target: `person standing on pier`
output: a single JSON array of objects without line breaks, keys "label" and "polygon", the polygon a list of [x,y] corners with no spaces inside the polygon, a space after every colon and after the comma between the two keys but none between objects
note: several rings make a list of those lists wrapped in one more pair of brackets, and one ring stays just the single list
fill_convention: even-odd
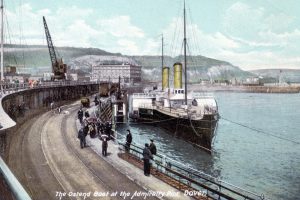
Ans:
[{"label": "person standing on pier", "polygon": [[107,150],[108,146],[107,137],[103,137],[102,144],[102,155],[106,157],[107,155]]},{"label": "person standing on pier", "polygon": [[86,140],[85,139],[86,135],[83,129],[84,128],[80,128],[79,132],[78,133],[78,137],[80,140],[80,144],[81,148],[87,147],[86,146]]},{"label": "person standing on pier", "polygon": [[58,108],[58,113],[61,114],[62,109],[60,105]]},{"label": "person standing on pier", "polygon": [[152,154],[149,148],[149,144],[147,143],[145,143],[145,149],[144,147],[143,152],[144,168],[144,175],[146,176],[150,176],[150,159],[154,159],[153,158]]},{"label": "person standing on pier", "polygon": [[132,141],[132,136],[130,131],[128,128],[127,132],[128,132],[126,136],[126,141],[125,148],[126,152],[129,152],[131,143]]},{"label": "person standing on pier", "polygon": [[81,124],[82,124],[83,116],[83,112],[81,108],[80,109],[78,112],[78,118]]},{"label": "person standing on pier", "polygon": [[101,122],[100,118],[97,118],[96,125],[97,131],[97,135],[100,135],[101,133]]},{"label": "person standing on pier", "polygon": [[89,118],[90,116],[89,112],[86,110],[84,116],[85,114],[85,118]]},{"label": "person standing on pier", "polygon": [[152,139],[150,139],[151,143],[150,142],[150,147],[149,148],[152,154],[152,155],[156,155],[157,149],[156,150],[156,145],[154,144],[154,140]]},{"label": "person standing on pier", "polygon": [[54,108],[54,101],[53,101],[50,103],[50,106],[51,112]]}]

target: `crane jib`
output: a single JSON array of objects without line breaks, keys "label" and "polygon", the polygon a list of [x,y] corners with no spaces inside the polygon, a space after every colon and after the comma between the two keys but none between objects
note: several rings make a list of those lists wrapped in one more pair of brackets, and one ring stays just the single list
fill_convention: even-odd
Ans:
[{"label": "crane jib", "polygon": [[43,20],[47,42],[49,52],[52,66],[52,70],[54,74],[54,77],[50,78],[53,80],[58,79],[65,79],[66,67],[67,69],[66,64],[63,63],[62,59],[57,59],[56,54],[54,47],[49,30],[44,16],[43,15]]}]

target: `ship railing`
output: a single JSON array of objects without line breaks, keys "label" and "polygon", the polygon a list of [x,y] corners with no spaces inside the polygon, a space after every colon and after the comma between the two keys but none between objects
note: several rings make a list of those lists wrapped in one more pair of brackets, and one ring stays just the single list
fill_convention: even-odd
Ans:
[{"label": "ship railing", "polygon": [[186,110],[182,108],[174,108],[170,107],[172,108],[168,107],[162,107],[158,108],[159,110],[164,111],[177,116],[180,117],[188,117],[188,114]]},{"label": "ship railing", "polygon": [[[255,193],[235,185],[231,184],[216,177],[210,175],[202,171],[193,168],[187,165],[166,156],[159,153],[153,156],[152,164],[152,168],[161,173],[174,179],[180,183],[185,185],[193,190],[199,191],[204,193],[210,198],[215,199],[219,199],[221,198],[233,200],[234,199],[238,199],[261,200],[266,199],[263,194],[261,195]],[[129,154],[142,161],[143,157],[143,145],[134,142],[130,145],[130,149]],[[115,140],[118,145],[120,150],[125,152],[125,136],[124,136],[116,131],[116,136]]]},{"label": "ship railing", "polygon": [[194,120],[201,119],[202,119],[205,114],[216,114],[218,113],[216,110],[210,109],[211,110],[201,109],[200,110],[192,109],[190,106],[187,110],[183,108],[177,107],[179,108],[166,107],[157,105],[152,108],[167,112],[173,115],[175,115],[179,117],[189,117]]},{"label": "ship railing", "polygon": [[143,93],[135,93],[131,96],[133,97],[137,97],[136,98],[138,97],[143,98],[154,98],[157,96],[155,94]]},{"label": "ship railing", "polygon": [[157,107],[149,104],[143,104],[138,107],[140,108],[153,109],[155,109]]}]

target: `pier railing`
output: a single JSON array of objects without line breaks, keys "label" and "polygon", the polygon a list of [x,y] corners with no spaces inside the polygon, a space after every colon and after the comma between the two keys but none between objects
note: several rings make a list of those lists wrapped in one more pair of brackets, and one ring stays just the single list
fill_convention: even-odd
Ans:
[{"label": "pier railing", "polygon": [[[23,187],[11,171],[2,159],[0,156],[0,178],[2,174],[5,181],[13,195],[14,199],[19,200],[31,200],[31,198]],[[6,194],[1,194],[0,192],[0,195],[5,195]],[[1,196],[0,197],[0,199],[2,199]],[[1,178],[0,181],[2,181]],[[4,196],[3,199],[5,198]]]},{"label": "pier railing", "polygon": [[44,82],[26,83],[4,83],[0,84],[0,95],[1,93],[2,89],[4,94],[8,93],[16,92],[21,90],[30,89],[42,88],[53,87],[70,86],[81,85],[100,84],[100,82],[98,81],[91,82],[79,81],[53,81],[51,82]]},{"label": "pier railing", "polygon": [[[188,166],[166,156],[161,154],[158,154],[153,157],[152,163],[152,167],[158,171],[193,189],[197,191],[204,191],[209,198],[216,199],[227,199],[231,200],[236,199],[261,200],[266,199],[264,195],[260,195],[242,188],[221,180],[217,178],[198,170],[192,168]],[[133,143],[130,147],[130,154],[140,160],[144,159],[143,158],[143,147],[139,144]],[[117,133],[116,136],[117,137],[116,141],[120,146],[123,151],[125,149],[125,143],[124,136]]]}]

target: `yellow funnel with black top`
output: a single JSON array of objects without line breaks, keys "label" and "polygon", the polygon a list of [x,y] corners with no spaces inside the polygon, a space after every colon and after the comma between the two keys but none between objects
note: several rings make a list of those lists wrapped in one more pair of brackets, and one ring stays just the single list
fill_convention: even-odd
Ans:
[{"label": "yellow funnel with black top", "polygon": [[169,88],[169,67],[163,67],[163,71],[162,76],[163,74],[162,81],[162,90],[167,89],[165,88]]},{"label": "yellow funnel with black top", "polygon": [[176,63],[173,65],[174,73],[174,89],[181,89],[182,87],[182,63],[178,63],[180,62]]}]

